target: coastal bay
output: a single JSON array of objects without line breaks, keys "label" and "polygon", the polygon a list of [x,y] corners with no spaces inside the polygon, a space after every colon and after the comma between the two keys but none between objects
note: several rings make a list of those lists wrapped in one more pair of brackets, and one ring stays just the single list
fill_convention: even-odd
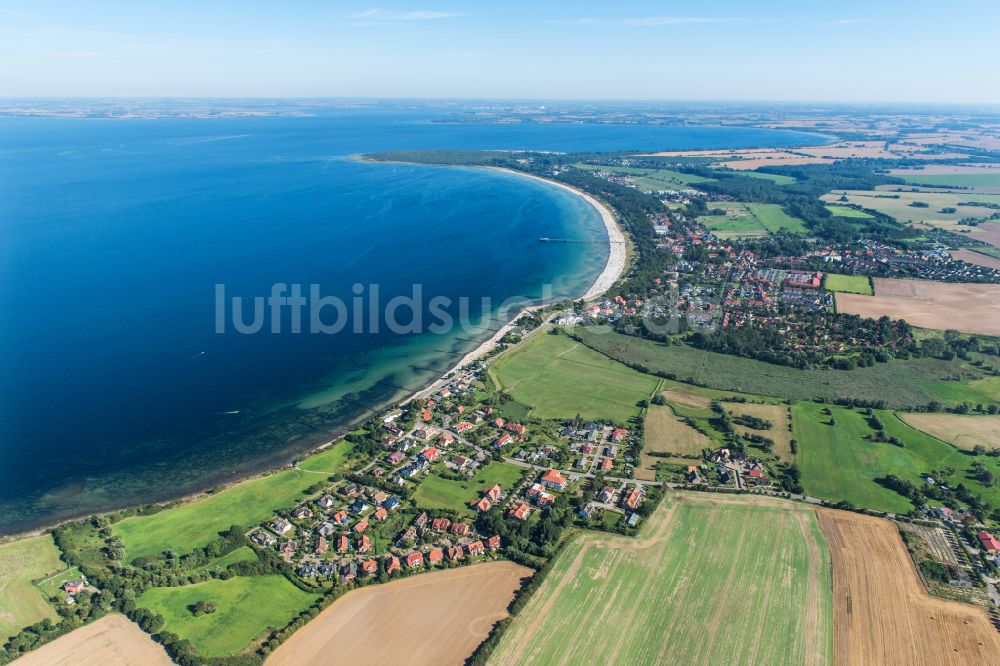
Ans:
[{"label": "coastal bay", "polygon": [[[580,149],[586,147],[620,148],[633,142],[660,147],[746,145],[770,134],[759,130],[710,132],[711,128],[510,127],[433,124],[417,113],[373,114],[354,112],[306,118],[178,119],[122,122],[85,119],[4,119],[5,167],[18,174],[0,185],[0,199],[7,214],[3,300],[8,316],[1,335],[5,471],[0,472],[0,534],[125,505],[170,499],[282,464],[334,438],[352,422],[429,384],[496,333],[504,322],[492,321],[442,335],[219,335],[213,332],[213,286],[224,282],[228,294],[251,299],[279,282],[323,285],[347,299],[352,285],[379,283],[384,300],[407,293],[416,282],[428,293],[469,299],[473,322],[489,309],[478,304],[487,296],[494,305],[518,294],[526,305],[544,296],[541,285],[552,284],[551,299],[595,295],[611,284],[622,266],[607,239],[607,220],[576,194],[517,175],[462,169],[352,163],[346,156],[369,150],[404,147]],[[585,243],[538,243],[539,236],[574,238]],[[57,265],[74,280],[57,279],[49,268]],[[808,136],[786,133],[789,144]]]}]

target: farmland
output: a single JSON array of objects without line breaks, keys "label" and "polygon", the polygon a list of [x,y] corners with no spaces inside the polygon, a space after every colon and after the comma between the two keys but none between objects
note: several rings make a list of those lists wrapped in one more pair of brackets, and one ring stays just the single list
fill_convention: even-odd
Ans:
[{"label": "farmland", "polygon": [[993,165],[971,166],[929,165],[923,169],[892,169],[890,174],[911,184],[920,185],[953,187],[971,189],[980,189],[988,191],[1000,190],[1000,170]]},{"label": "farmland", "polygon": [[[647,411],[645,423],[645,444],[641,458],[641,465],[635,470],[636,478],[651,480],[656,480],[656,465],[665,458],[650,455],[650,453],[667,453],[700,456],[703,449],[712,445],[712,440],[677,418],[668,407],[652,405]],[[694,460],[686,464],[697,464]]]},{"label": "farmland", "polygon": [[[918,484],[923,483],[923,477],[931,473],[954,486],[962,482],[974,493],[994,504],[1000,499],[1000,490],[995,487],[985,488],[970,476],[970,467],[975,459],[940,441],[906,425],[891,412],[876,410],[876,414],[885,426],[886,436],[900,439],[902,446],[865,439],[875,433],[860,411],[811,403],[799,403],[792,407],[793,429],[799,444],[798,464],[801,470],[802,482],[808,494],[835,501],[843,500],[859,506],[876,510],[903,513],[913,508],[909,500],[893,491],[878,484],[875,479],[891,474]],[[1000,462],[993,458],[979,459],[996,474],[1000,472]]]},{"label": "farmland", "polygon": [[[896,219],[900,222],[924,222],[951,230],[958,230],[957,223],[961,218],[989,218],[995,211],[984,206],[966,205],[976,201],[987,203],[1000,203],[1000,195],[984,194],[973,194],[961,192],[952,193],[906,192],[886,189],[877,190],[837,190],[821,198],[829,204],[847,203],[878,211]],[[925,203],[927,207],[916,207],[913,203]],[[946,212],[943,210],[953,208],[955,212]],[[842,203],[841,198],[846,196],[847,201]],[[882,186],[889,188],[894,188],[899,186]]]},{"label": "farmland", "polygon": [[47,618],[56,619],[55,610],[49,604],[45,595],[32,582],[65,569],[66,565],[62,561],[50,535],[20,539],[0,546],[0,644],[23,627]]},{"label": "farmland", "polygon": [[836,298],[838,311],[873,318],[887,315],[895,319],[903,319],[912,324],[931,329],[954,329],[965,332],[1000,336],[1000,286],[991,284],[948,283],[922,280],[906,280],[887,278],[874,278],[874,296],[847,294],[838,294]]},{"label": "farmland", "polygon": [[699,221],[721,238],[758,237],[783,229],[800,233],[807,233],[807,229],[801,221],[786,214],[778,204],[730,202],[711,202],[707,204],[709,209],[723,209],[728,212],[724,215],[712,215],[699,217]]},{"label": "farmland", "polygon": [[[934,400],[950,403],[1000,401],[1000,377],[982,378],[978,370],[962,362],[926,358],[898,361],[850,371],[824,370],[802,370],[680,345],[671,346],[594,327],[577,329],[573,332],[587,345],[627,364],[637,364],[651,372],[670,373],[680,380],[697,383],[717,389],[796,399],[832,399],[840,397],[885,401],[889,407],[920,406]],[[963,374],[963,381],[940,381]]]},{"label": "farmland", "polygon": [[836,664],[942,664],[958,666],[995,664],[1000,650],[1000,636],[980,609],[959,603],[932,598],[925,591],[895,526],[887,521],[851,513],[820,509],[819,518],[832,560]]},{"label": "farmland", "polygon": [[117,666],[172,666],[172,662],[162,647],[156,643],[137,626],[122,615],[111,614],[70,632],[26,655],[16,661],[17,666],[104,666],[110,664]]},{"label": "farmland", "polygon": [[824,288],[831,291],[859,294],[871,295],[873,292],[870,279],[865,276],[846,275],[827,273],[824,279]]},{"label": "farmland", "polygon": [[792,460],[791,443],[792,435],[790,425],[789,407],[785,405],[778,405],[746,403],[732,405],[729,409],[733,416],[741,415],[750,416],[770,421],[773,425],[771,429],[765,430],[754,430],[742,425],[736,424],[736,430],[741,434],[758,434],[772,439],[774,443],[773,450],[774,454],[786,461]]},{"label": "farmland", "polygon": [[770,180],[779,185],[785,185],[797,182],[795,178],[791,176],[755,171],[743,171],[739,174],[742,176],[751,177]]},{"label": "farmland", "polygon": [[332,473],[342,466],[350,449],[350,444],[345,442],[304,461],[299,468],[288,469],[239,483],[220,491],[167,509],[155,514],[128,518],[115,525],[114,531],[124,542],[128,559],[153,555],[161,551],[170,550],[182,553],[206,544],[232,525],[249,526],[268,518],[275,509],[287,507],[304,497],[312,485],[325,479],[324,473]]},{"label": "farmland", "polygon": [[977,445],[985,445],[987,449],[1000,446],[1000,416],[966,415],[939,413],[900,413],[899,417],[910,426],[964,450],[971,450]]},{"label": "farmland", "polygon": [[[300,590],[280,574],[250,577],[233,577],[228,580],[214,579],[206,582],[178,587],[154,587],[144,592],[137,600],[137,604],[163,616],[166,630],[173,632],[195,645],[200,655],[208,657],[225,655],[239,652],[270,626],[282,627],[314,601],[317,596]],[[187,608],[200,601],[214,604],[218,610],[212,613],[196,616]]]},{"label": "farmland", "polygon": [[506,608],[524,578],[533,574],[533,570],[508,562],[493,562],[443,571],[439,571],[352,591],[324,611],[279,647],[267,662],[271,666],[324,663],[334,654],[338,663],[394,664],[407,663],[438,664],[462,664],[486,637],[495,621],[506,615]]},{"label": "farmland", "polygon": [[566,336],[545,334],[537,336],[492,365],[491,374],[499,389],[506,391],[517,400],[533,407],[532,415],[541,418],[574,418],[578,413],[585,419],[608,419],[623,423],[638,414],[638,401],[650,398],[657,384],[656,379],[633,370],[603,356]]},{"label": "farmland", "polygon": [[491,656],[491,663],[591,663],[598,654],[602,663],[755,664],[787,663],[826,664],[832,660],[832,608],[830,571],[825,547],[813,512],[799,505],[747,498],[738,502],[672,494],[669,506],[661,506],[646,524],[638,539],[585,533],[560,552],[544,582],[510,626]]},{"label": "farmland", "polygon": [[498,483],[505,491],[509,491],[520,479],[523,472],[522,468],[502,462],[493,462],[487,466],[479,469],[471,479],[459,481],[447,479],[431,474],[422,481],[413,496],[413,500],[420,509],[447,509],[471,516],[475,515],[469,506],[470,501],[481,496],[483,489],[489,488]]},{"label": "farmland", "polygon": [[825,208],[834,216],[855,219],[872,219],[873,217],[870,213],[847,206],[831,205],[827,205]]}]

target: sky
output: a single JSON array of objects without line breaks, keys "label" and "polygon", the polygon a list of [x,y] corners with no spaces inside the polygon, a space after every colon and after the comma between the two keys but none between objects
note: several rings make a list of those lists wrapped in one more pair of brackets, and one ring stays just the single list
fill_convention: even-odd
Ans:
[{"label": "sky", "polygon": [[999,1],[900,0],[818,2],[814,0],[607,2],[423,0],[409,2],[328,0],[266,2],[262,0],[83,1],[5,0],[0,6],[0,97],[77,96],[340,97],[634,100],[719,100],[1000,103]]}]

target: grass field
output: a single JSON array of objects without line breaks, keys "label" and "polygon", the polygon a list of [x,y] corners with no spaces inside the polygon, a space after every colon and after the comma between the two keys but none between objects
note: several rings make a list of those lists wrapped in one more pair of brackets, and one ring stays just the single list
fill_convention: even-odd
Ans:
[{"label": "grass field", "polygon": [[[206,657],[221,656],[238,652],[269,627],[281,628],[314,601],[317,596],[300,590],[281,575],[235,577],[225,581],[217,579],[179,587],[154,587],[143,593],[137,600],[137,604],[163,616],[165,620],[165,628],[192,642],[198,648],[198,654]],[[195,617],[187,608],[199,601],[214,603],[218,609],[213,613]]]},{"label": "grass field", "polygon": [[644,191],[655,191],[673,189],[680,189],[706,182],[715,182],[716,179],[665,169],[651,169],[631,167],[592,165],[578,162],[575,167],[588,171],[602,171],[626,175],[635,186]]},{"label": "grass field", "polygon": [[769,420],[773,425],[771,429],[763,430],[755,430],[738,424],[734,425],[739,434],[758,434],[772,439],[774,443],[772,453],[785,461],[791,461],[793,457],[790,444],[792,438],[789,409],[788,405],[781,405],[746,403],[739,404],[725,405],[732,415],[744,415]]},{"label": "grass field", "polygon": [[24,627],[46,618],[56,619],[55,609],[48,603],[46,596],[31,582],[66,569],[66,564],[59,559],[59,553],[50,534],[22,539],[0,546],[0,644]]},{"label": "grass field", "polygon": [[931,474],[937,479],[947,482],[953,487],[962,482],[975,494],[995,505],[1000,497],[1000,489],[984,487],[970,475],[972,462],[979,460],[1000,477],[1000,461],[994,458],[968,456],[945,443],[908,426],[890,412],[875,410],[884,425],[888,436],[901,439],[903,447],[863,439],[874,432],[863,415],[854,410],[837,407],[829,407],[837,425],[829,425],[830,416],[823,414],[824,405],[812,403],[797,403],[792,409],[794,434],[799,443],[798,461],[807,494],[836,501],[845,500],[857,506],[896,513],[905,513],[912,508],[911,502],[895,492],[876,483],[875,479],[890,473],[921,485],[924,476]]},{"label": "grass field", "polygon": [[517,466],[501,462],[492,462],[491,464],[478,470],[472,478],[462,481],[448,480],[432,474],[425,478],[415,492],[412,499],[420,509],[449,509],[472,517],[475,513],[469,506],[470,501],[481,496],[483,490],[498,484],[508,493],[521,477],[525,470]]},{"label": "grass field", "polygon": [[650,398],[657,384],[657,379],[633,370],[603,356],[564,335],[542,334],[527,342],[521,347],[497,361],[491,369],[491,374],[500,389],[508,392],[517,400],[533,407],[532,415],[541,418],[574,418],[578,413],[585,419],[609,419],[622,424],[637,414],[639,401]]},{"label": "grass field", "polygon": [[545,580],[513,622],[491,656],[490,664],[604,663],[625,664],[827,664],[832,662],[832,593],[827,551],[813,511],[797,505],[745,498],[738,501],[670,495],[670,506],[661,507],[646,523],[638,539],[585,532],[560,552]]},{"label": "grass field", "polygon": [[744,171],[739,173],[739,175],[744,176],[770,180],[779,185],[785,185],[797,182],[795,178],[791,176],[755,171]]},{"label": "grass field", "polygon": [[838,217],[860,219],[870,219],[874,217],[867,212],[846,206],[834,205],[828,205],[824,207],[833,215]]},{"label": "grass field", "polygon": [[824,288],[831,291],[869,295],[873,294],[873,291],[870,279],[866,276],[844,275],[840,274],[826,273],[824,280]]},{"label": "grass field", "polygon": [[[700,455],[704,448],[712,446],[712,440],[688,425],[675,416],[669,407],[651,405],[646,414],[645,425],[645,441],[640,465],[635,471],[636,478],[647,480],[656,480],[656,465],[665,458],[649,455],[649,452],[689,455]],[[696,460],[686,461],[686,464],[699,464]]]},{"label": "grass field", "polygon": [[290,506],[304,497],[309,487],[326,479],[329,474],[342,467],[350,449],[350,443],[343,442],[302,462],[299,469],[287,469],[262,477],[241,482],[223,490],[148,516],[137,516],[126,519],[114,526],[114,531],[124,542],[128,560],[168,550],[183,553],[206,544],[234,524],[248,527],[270,517],[274,510]]},{"label": "grass field", "polygon": [[[950,403],[963,402],[1000,402],[1000,377],[976,378],[983,374],[965,362],[924,358],[893,362],[849,371],[823,370],[802,370],[698,349],[684,345],[670,346],[596,327],[576,328],[574,334],[596,350],[627,363],[638,363],[653,372],[661,371],[675,375],[678,380],[697,382],[715,389],[794,399],[829,399],[839,397],[886,401],[890,407],[920,406],[934,400]],[[964,373],[963,381],[941,381]]]},{"label": "grass field", "polygon": [[254,561],[258,559],[254,550],[248,546],[243,546],[232,551],[231,552],[203,565],[196,570],[201,571],[223,570],[231,564],[244,561]]},{"label": "grass field", "polygon": [[899,418],[912,427],[962,449],[971,450],[977,445],[984,445],[987,449],[1000,447],[1000,416],[978,415],[965,415],[942,413],[929,413],[910,412],[898,414]]},{"label": "grass field", "polygon": [[721,208],[731,212],[726,215],[711,215],[699,217],[698,220],[707,228],[721,238],[750,237],[760,237],[782,229],[798,233],[808,233],[802,221],[786,214],[778,204],[769,204],[734,202],[711,202],[707,204],[710,209]]}]

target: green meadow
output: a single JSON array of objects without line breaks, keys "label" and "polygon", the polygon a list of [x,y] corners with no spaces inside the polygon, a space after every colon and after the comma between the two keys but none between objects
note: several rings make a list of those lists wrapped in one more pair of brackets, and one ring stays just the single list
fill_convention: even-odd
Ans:
[{"label": "green meadow", "polygon": [[871,214],[858,209],[846,206],[830,205],[824,206],[833,216],[846,218],[867,219],[874,218]]},{"label": "green meadow", "polygon": [[47,601],[47,595],[32,582],[67,569],[66,564],[60,560],[58,551],[51,536],[47,535],[25,538],[0,546],[0,645],[22,628],[47,618],[51,620],[58,619],[54,609]]},{"label": "green meadow", "polygon": [[[958,359],[950,361],[928,358],[901,360],[848,371],[821,369],[803,370],[699,349],[686,345],[668,345],[641,338],[620,334],[604,327],[574,328],[574,333],[588,346],[612,358],[644,368],[650,372],[670,373],[674,379],[715,389],[793,399],[819,399],[856,398],[866,400],[885,400],[888,407],[917,407],[935,400],[950,404],[961,402],[981,403],[1000,402],[1000,377],[986,377],[974,366]],[[965,377],[959,381],[948,380],[959,375]]]},{"label": "green meadow", "polygon": [[[214,579],[206,582],[178,587],[154,587],[143,593],[137,600],[137,605],[164,616],[166,629],[191,642],[202,657],[217,657],[239,652],[270,627],[281,628],[315,601],[318,595],[304,592],[280,575],[234,577],[228,580]],[[188,607],[200,601],[215,604],[217,611],[195,617]]]},{"label": "green meadow", "polygon": [[509,492],[521,478],[525,470],[517,466],[501,462],[493,462],[487,466],[478,470],[472,478],[460,481],[447,479],[431,474],[422,481],[412,497],[416,506],[422,509],[445,509],[455,511],[471,517],[476,513],[468,506],[471,501],[480,497],[483,491],[498,483],[504,491]]},{"label": "green meadow", "polygon": [[738,171],[737,174],[741,176],[757,178],[769,180],[779,185],[785,185],[797,182],[795,178],[791,176],[755,171]]},{"label": "green meadow", "polygon": [[[970,475],[972,462],[980,461],[1000,476],[1000,462],[996,458],[972,456],[908,426],[890,411],[876,410],[877,417],[884,423],[887,436],[899,438],[903,446],[866,439],[875,433],[866,417],[857,410],[811,403],[798,403],[792,407],[793,432],[799,443],[798,461],[806,494],[835,501],[846,501],[860,507],[903,514],[913,508],[910,501],[897,493],[876,483],[875,479],[891,474],[918,484],[928,475],[954,486],[962,482],[973,492],[994,505],[1000,503],[1000,489],[984,487]],[[827,407],[833,415],[824,414]]]},{"label": "green meadow", "polygon": [[750,237],[760,237],[783,229],[795,233],[807,233],[808,231],[801,220],[790,216],[778,204],[770,204],[735,202],[711,202],[707,204],[709,209],[722,208],[732,212],[727,215],[712,215],[699,217],[699,221],[721,238]]},{"label": "green meadow", "polygon": [[824,288],[830,291],[869,295],[873,294],[872,285],[870,279],[866,276],[858,276],[827,273],[824,279]]},{"label": "green meadow", "polygon": [[1000,168],[992,173],[941,174],[925,175],[918,173],[893,173],[893,177],[900,178],[909,184],[920,185],[956,187],[972,189],[979,188],[1000,188]]},{"label": "green meadow", "polygon": [[639,401],[650,398],[657,385],[656,378],[637,372],[598,353],[564,335],[541,334],[535,337],[493,364],[490,373],[499,389],[533,408],[532,416],[547,419],[573,418],[578,414],[585,419],[608,419],[622,424],[639,413]]},{"label": "green meadow", "polygon": [[329,475],[343,467],[351,449],[350,443],[343,442],[307,459],[297,468],[286,469],[267,475],[241,482],[217,492],[172,507],[151,515],[130,517],[116,524],[113,529],[125,544],[127,560],[153,555],[166,549],[181,553],[206,545],[233,524],[248,527],[267,519],[278,509],[289,507],[306,497],[309,488],[326,480]]},{"label": "green meadow", "polygon": [[[687,497],[660,508],[646,523],[638,539],[584,532],[560,552],[541,586],[514,619],[491,656],[490,664],[522,663],[723,664],[830,664],[833,658],[832,585],[829,557],[814,512],[794,505],[716,504]],[[815,623],[808,623],[803,608],[815,610]]]}]

